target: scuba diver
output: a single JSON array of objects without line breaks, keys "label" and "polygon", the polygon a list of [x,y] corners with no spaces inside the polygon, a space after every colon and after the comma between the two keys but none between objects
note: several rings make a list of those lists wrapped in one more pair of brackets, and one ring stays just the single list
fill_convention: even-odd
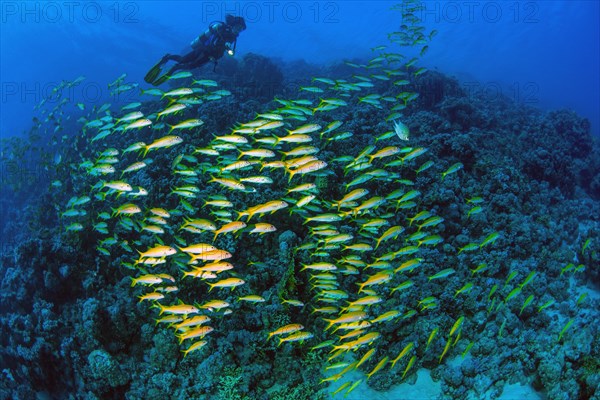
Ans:
[{"label": "scuba diver", "polygon": [[[208,29],[191,42],[192,51],[182,56],[167,54],[153,67],[149,71],[144,78],[146,82],[157,86],[165,82],[172,74],[178,70],[188,70],[200,67],[204,65],[210,61],[214,62],[214,68],[216,68],[217,60],[221,58],[226,50],[229,55],[233,56],[235,50],[237,38],[240,32],[246,29],[246,25],[243,18],[227,14],[224,22],[214,22],[210,24]],[[161,69],[168,61],[174,61],[177,63],[160,77]]]}]

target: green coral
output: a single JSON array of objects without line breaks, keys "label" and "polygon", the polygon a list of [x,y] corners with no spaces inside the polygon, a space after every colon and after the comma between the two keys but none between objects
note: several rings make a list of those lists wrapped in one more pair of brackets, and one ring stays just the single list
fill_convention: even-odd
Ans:
[{"label": "green coral", "polygon": [[326,357],[323,356],[324,353],[320,353],[316,351],[311,351],[307,353],[306,354],[302,360],[302,364],[304,368],[308,369],[312,368],[322,366],[325,361]]},{"label": "green coral", "polygon": [[269,315],[267,314],[263,314],[263,323],[266,328],[272,327],[280,327],[291,323],[290,316],[286,313],[281,312],[277,312],[277,313]]},{"label": "green coral", "polygon": [[218,391],[218,398],[221,400],[249,400],[249,397],[244,394],[240,392],[239,386],[242,379],[242,373],[241,368],[228,368],[226,367],[223,371],[223,376],[219,378]]},{"label": "green coral", "polygon": [[590,375],[600,374],[600,361],[597,357],[593,356],[587,356],[583,358],[582,365],[582,369],[586,377]]},{"label": "green coral", "polygon": [[103,350],[93,350],[88,357],[88,361],[91,371],[92,376],[96,379],[105,379],[110,387],[116,387],[124,385],[127,381],[127,377],[121,370],[117,363],[110,354]]},{"label": "green coral", "polygon": [[295,235],[290,231],[286,231],[279,236],[279,259],[287,265],[286,269],[279,282],[277,289],[278,298],[282,301],[289,298],[291,294],[296,292],[297,288],[297,284],[295,274],[295,261],[292,255],[293,243],[296,239]]},{"label": "green coral", "polygon": [[287,389],[279,390],[273,393],[270,398],[272,400],[322,400],[326,399],[326,393],[319,393],[315,391],[315,385],[308,382],[305,382],[301,384]]},{"label": "green coral", "polygon": [[330,179],[329,180],[329,175],[320,175],[315,178],[315,184],[319,192],[327,192],[329,187]]},{"label": "green coral", "polygon": [[290,293],[294,293],[297,289],[296,280],[294,272],[295,267],[293,262],[290,262],[278,286],[277,295],[278,293],[278,298],[282,301],[290,297]]}]

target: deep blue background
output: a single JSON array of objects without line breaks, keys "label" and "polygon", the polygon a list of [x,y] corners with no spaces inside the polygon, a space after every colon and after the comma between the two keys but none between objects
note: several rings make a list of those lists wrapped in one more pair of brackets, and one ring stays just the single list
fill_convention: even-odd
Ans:
[{"label": "deep blue background", "polygon": [[[220,1],[65,2],[22,2],[2,1],[1,6],[1,98],[0,133],[3,137],[17,135],[30,126],[33,106],[61,80],[72,80],[83,74],[88,80],[68,95],[73,102],[102,103],[110,99],[106,85],[125,71],[129,81],[141,82],[146,71],[166,52],[179,53],[186,51],[191,40],[213,20],[221,20],[227,12],[245,16],[248,27],[238,41],[238,57],[251,52],[285,60],[303,59],[312,63],[330,63],[337,60],[371,55],[370,48],[382,44],[389,44],[385,35],[400,25],[399,13],[388,10],[396,2],[326,1],[277,2],[272,1],[224,2]],[[456,76],[470,89],[484,89],[491,98],[501,93],[522,102],[547,109],[570,108],[591,120],[594,133],[598,134],[600,122],[599,6],[597,1],[570,1],[492,2],[427,2],[423,20],[428,27],[439,31],[422,63],[426,67]]]}]

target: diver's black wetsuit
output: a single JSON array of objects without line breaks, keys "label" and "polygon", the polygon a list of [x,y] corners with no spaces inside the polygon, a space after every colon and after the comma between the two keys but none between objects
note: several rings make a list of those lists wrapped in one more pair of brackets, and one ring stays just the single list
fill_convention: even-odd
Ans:
[{"label": "diver's black wetsuit", "polygon": [[[148,73],[145,78],[147,82],[155,85],[159,85],[165,81],[170,75],[179,70],[189,70],[203,66],[210,61],[214,61],[216,67],[216,61],[224,55],[225,51],[229,51],[232,56],[235,49],[238,34],[246,28],[243,18],[227,15],[227,22],[214,22],[210,24],[208,29],[194,40],[191,44],[192,51],[182,56],[167,54]],[[174,61],[177,63],[169,69],[166,73],[159,77],[161,67],[169,61]]]},{"label": "diver's black wetsuit", "polygon": [[187,70],[200,67],[212,60],[216,61],[221,58],[227,49],[235,50],[237,36],[232,30],[230,26],[222,22],[214,22],[209,27],[209,29],[193,41],[191,45],[194,50],[183,56],[166,54],[161,61],[165,63],[169,61],[173,61],[178,62],[167,73],[169,75],[178,70]]}]

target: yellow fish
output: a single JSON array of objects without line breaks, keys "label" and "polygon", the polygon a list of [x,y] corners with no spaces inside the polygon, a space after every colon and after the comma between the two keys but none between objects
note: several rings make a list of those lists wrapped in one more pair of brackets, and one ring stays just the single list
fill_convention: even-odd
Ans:
[{"label": "yellow fish", "polygon": [[284,137],[280,137],[276,136],[275,139],[275,145],[279,144],[279,142],[296,143],[302,143],[311,142],[312,140],[311,136],[300,134],[293,134]]},{"label": "yellow fish", "polygon": [[401,149],[395,146],[391,146],[384,148],[372,155],[368,155],[370,164],[374,159],[379,158],[381,158],[391,156],[400,153]]},{"label": "yellow fish", "polygon": [[222,300],[211,300],[200,306],[200,308],[207,309],[210,311],[217,310],[229,307],[231,305],[227,302]]},{"label": "yellow fish", "polygon": [[147,274],[148,275],[144,275],[137,277],[139,278],[132,278],[131,286],[133,287],[137,285],[139,283],[147,285],[159,284],[163,282],[163,279],[157,275]]},{"label": "yellow fish", "polygon": [[224,135],[222,136],[215,136],[214,140],[221,141],[228,143],[240,144],[244,144],[248,143],[248,141],[244,136],[236,135]]},{"label": "yellow fish", "polygon": [[150,150],[161,148],[167,148],[179,144],[183,142],[182,138],[178,136],[168,135],[170,136],[165,136],[144,147],[144,152],[143,156],[145,157]]},{"label": "yellow fish", "polygon": [[413,356],[409,361],[405,369],[401,378],[402,380],[414,364],[416,360],[416,356]]},{"label": "yellow fish", "polygon": [[394,367],[396,363],[406,355],[414,346],[414,342],[411,342],[407,344],[394,360],[392,360],[390,369]]},{"label": "yellow fish", "polygon": [[217,261],[225,259],[231,258],[232,254],[226,251],[222,250],[214,250],[210,251],[192,255],[191,263],[195,262],[196,260],[207,261]]},{"label": "yellow fish", "polygon": [[365,281],[361,283],[358,283],[359,287],[360,287],[358,293],[362,292],[365,286],[377,285],[382,283],[389,282],[392,278],[394,274],[390,271],[383,271],[375,274],[371,276]]},{"label": "yellow fish", "polygon": [[132,186],[129,184],[125,182],[121,181],[113,181],[109,182],[103,182],[102,187],[107,187],[114,190],[124,192],[129,192],[133,190]]},{"label": "yellow fish", "polygon": [[123,205],[116,209],[113,209],[113,216],[117,215],[117,216],[122,214],[126,215],[130,215],[138,213],[142,212],[141,211],[140,207],[134,204],[129,203]]},{"label": "yellow fish", "polygon": [[157,113],[157,120],[163,115],[168,115],[174,113],[176,113],[186,108],[188,106],[185,104],[179,104],[179,103],[164,109],[164,110]]},{"label": "yellow fish", "polygon": [[181,315],[187,315],[192,314],[199,313],[199,309],[192,305],[183,304],[179,304],[171,306],[165,306],[159,303],[154,306],[160,309],[160,315],[164,314],[162,313]]},{"label": "yellow fish", "polygon": [[187,226],[191,226],[202,230],[210,231],[214,231],[217,229],[215,224],[213,222],[206,219],[186,219],[184,217],[185,224],[179,229],[183,229]]},{"label": "yellow fish", "polygon": [[267,340],[271,338],[273,336],[285,334],[290,334],[301,330],[304,329],[304,326],[300,324],[288,324],[269,333],[268,336]]},{"label": "yellow fish", "polygon": [[319,262],[321,263],[307,264],[303,264],[303,268],[299,271],[303,271],[307,269],[318,271],[332,271],[337,269],[337,266],[333,264],[325,262]]},{"label": "yellow fish", "polygon": [[204,324],[205,323],[210,321],[211,319],[210,317],[203,315],[198,315],[193,317],[184,319],[183,321],[175,324],[174,327],[179,331],[183,331],[190,327]]},{"label": "yellow fish", "polygon": [[182,351],[184,354],[184,358],[191,352],[198,350],[205,346],[208,342],[204,340],[202,340],[192,344],[188,349]]},{"label": "yellow fish", "polygon": [[376,366],[375,366],[371,372],[367,374],[367,379],[368,379],[373,375],[380,370],[388,363],[389,359],[386,355]]},{"label": "yellow fish", "polygon": [[123,129],[126,130],[137,128],[140,128],[151,125],[152,123],[152,121],[148,119],[139,119],[128,125]]},{"label": "yellow fish", "polygon": [[248,232],[251,233],[258,233],[262,235],[262,234],[270,232],[273,232],[277,230],[276,227],[270,224],[266,223],[258,223],[254,225],[254,227]]},{"label": "yellow fish", "polygon": [[289,181],[291,181],[294,175],[298,174],[302,175],[308,173],[317,171],[322,169],[326,167],[327,163],[321,160],[317,160],[304,164],[297,168],[293,170],[286,168],[286,171],[290,174]]},{"label": "yellow fish", "polygon": [[234,179],[230,178],[220,178],[212,177],[212,179],[208,182],[215,182],[230,189],[239,190],[244,190],[247,188],[242,183]]},{"label": "yellow fish", "polygon": [[232,163],[222,168],[221,167],[221,172],[233,171],[238,170],[259,164],[261,162],[254,160],[241,160]]},{"label": "yellow fish", "polygon": [[143,252],[138,251],[139,255],[140,253],[140,258],[155,257],[164,257],[175,254],[177,251],[173,248],[169,246],[160,245],[153,248],[148,249],[147,251],[142,253]]},{"label": "yellow fish", "polygon": [[354,322],[363,320],[367,318],[367,314],[362,311],[353,311],[355,312],[350,312],[343,314],[335,319],[325,319],[329,324],[326,329],[327,330],[335,324],[339,324],[343,323]]},{"label": "yellow fish", "polygon": [[164,294],[156,292],[152,292],[147,294],[138,296],[139,300],[139,302],[141,302],[145,300],[154,301],[163,299],[165,297]]},{"label": "yellow fish", "polygon": [[199,119],[189,119],[187,120],[182,122],[176,125],[171,125],[170,129],[169,127],[169,132],[170,132],[176,129],[187,129],[194,128],[203,124],[205,122]]},{"label": "yellow fish", "polygon": [[361,198],[368,194],[370,192],[366,189],[356,189],[346,195],[341,199],[337,202],[332,205],[337,205],[338,210],[343,203],[347,203]]},{"label": "yellow fish", "polygon": [[305,134],[314,132],[321,129],[321,126],[317,124],[307,124],[293,130],[288,130],[289,135],[300,134]]},{"label": "yellow fish", "polygon": [[276,211],[288,207],[288,203],[284,201],[280,200],[273,200],[275,201],[270,201],[266,203],[260,204],[256,206],[251,207],[242,212],[238,212],[238,218],[241,218],[243,216],[248,216],[247,222],[256,214],[274,213]]},{"label": "yellow fish", "polygon": [[196,254],[200,254],[205,252],[212,251],[218,249],[214,246],[206,243],[199,243],[197,244],[192,245],[185,247],[177,247],[182,251],[187,253]]},{"label": "yellow fish", "polygon": [[284,338],[280,338],[279,341],[278,346],[285,342],[290,342],[301,341],[309,339],[313,337],[313,334],[309,332],[300,331],[293,334]]},{"label": "yellow fish", "polygon": [[361,358],[355,366],[355,369],[358,368],[372,357],[376,350],[377,349],[373,348],[369,350],[361,357]]},{"label": "yellow fish", "polygon": [[153,208],[149,210],[151,213],[157,216],[164,218],[168,218],[170,217],[170,213],[164,209],[160,208]]},{"label": "yellow fish", "polygon": [[292,169],[301,167],[301,166],[310,162],[318,160],[315,156],[309,155],[307,155],[302,157],[285,161],[285,164],[288,169]]},{"label": "yellow fish", "polygon": [[247,226],[245,222],[239,221],[234,221],[224,225],[219,229],[215,231],[213,241],[216,240],[217,236],[222,233],[235,232],[239,231]]},{"label": "yellow fish", "polygon": [[239,158],[246,156],[261,158],[270,158],[275,157],[275,153],[273,151],[265,149],[253,149],[245,151],[240,150],[240,153]]},{"label": "yellow fish", "polygon": [[239,296],[238,301],[257,302],[263,302],[267,301],[261,296],[255,295],[249,295],[247,296],[240,297]]},{"label": "yellow fish", "polygon": [[180,345],[184,340],[189,339],[196,338],[200,337],[201,338],[214,331],[214,328],[213,328],[209,326],[202,326],[200,327],[194,328],[186,331],[178,336],[179,341]]},{"label": "yellow fish", "polygon": [[233,269],[234,267],[231,263],[222,261],[216,261],[205,265],[196,269],[196,270],[200,271],[213,272],[219,273],[228,270]]},{"label": "yellow fish", "polygon": [[245,282],[244,280],[237,278],[228,278],[217,282],[213,284],[209,283],[207,284],[210,286],[209,293],[213,288],[218,287],[218,288],[225,287],[229,287],[232,291],[236,287],[244,284]]}]

